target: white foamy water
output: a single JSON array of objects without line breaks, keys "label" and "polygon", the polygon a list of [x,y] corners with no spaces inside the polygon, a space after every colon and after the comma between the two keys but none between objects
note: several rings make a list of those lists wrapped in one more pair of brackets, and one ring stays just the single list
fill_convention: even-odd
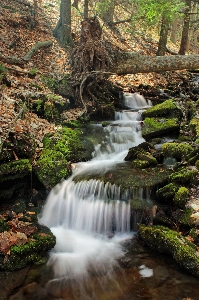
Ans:
[{"label": "white foamy water", "polygon": [[[56,245],[50,254],[49,265],[53,266],[56,278],[76,278],[80,276],[88,276],[90,272],[104,273],[113,269],[117,264],[117,260],[124,255],[122,245],[122,241],[132,237],[132,233],[130,230],[130,203],[127,201],[128,195],[124,199],[124,195],[121,195],[120,187],[109,183],[105,184],[98,180],[91,180],[74,183],[74,177],[80,174],[98,173],[103,172],[112,165],[123,161],[130,147],[136,146],[144,141],[141,134],[140,119],[141,113],[133,111],[116,112],[116,119],[108,126],[101,129],[105,131],[105,137],[103,142],[95,147],[93,158],[90,162],[84,162],[75,164],[72,177],[53,188],[48,198],[39,221],[50,228],[56,237]],[[142,96],[129,95],[124,95],[127,106],[134,109],[147,107],[147,103]]]},{"label": "white foamy water", "polygon": [[146,101],[146,99],[141,95],[137,93],[124,93],[123,97],[124,99],[124,103],[126,107],[134,109],[140,109],[149,108],[147,107],[151,106],[151,101]]}]

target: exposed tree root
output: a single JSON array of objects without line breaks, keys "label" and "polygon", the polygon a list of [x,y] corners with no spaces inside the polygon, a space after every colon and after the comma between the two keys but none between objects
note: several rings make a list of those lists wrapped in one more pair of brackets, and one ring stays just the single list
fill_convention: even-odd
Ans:
[{"label": "exposed tree root", "polygon": [[73,51],[71,55],[72,78],[76,92],[75,95],[77,106],[82,106],[85,112],[89,115],[98,111],[103,106],[106,104],[113,104],[117,97],[113,94],[111,92],[112,87],[106,83],[108,76],[112,74],[112,73],[106,71],[108,70],[113,61],[114,51],[112,46],[102,38],[102,29],[98,20],[95,16],[94,18],[85,19],[82,23],[82,26],[80,43]]}]

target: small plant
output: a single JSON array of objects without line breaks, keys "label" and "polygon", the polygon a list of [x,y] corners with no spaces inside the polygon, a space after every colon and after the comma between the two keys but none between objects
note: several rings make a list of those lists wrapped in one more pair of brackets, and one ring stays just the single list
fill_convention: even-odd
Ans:
[{"label": "small plant", "polygon": [[41,78],[42,82],[50,89],[54,91],[58,86],[58,82],[53,78],[48,76],[43,76],[42,74]]},{"label": "small plant", "polygon": [[41,108],[43,104],[43,100],[39,99],[36,101],[36,109],[38,112]]},{"label": "small plant", "polygon": [[0,84],[1,82],[5,76],[8,71],[6,67],[1,63],[0,64]]},{"label": "small plant", "polygon": [[35,67],[33,67],[29,72],[30,75],[34,76],[38,73],[38,69]]}]

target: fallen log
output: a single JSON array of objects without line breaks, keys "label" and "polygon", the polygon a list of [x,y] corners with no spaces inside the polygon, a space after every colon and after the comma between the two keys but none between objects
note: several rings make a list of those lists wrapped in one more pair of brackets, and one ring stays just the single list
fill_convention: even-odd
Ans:
[{"label": "fallen log", "polygon": [[121,56],[120,54],[117,62],[110,66],[109,71],[115,73],[119,75],[155,72],[165,71],[182,70],[190,70],[199,69],[199,55],[186,55],[164,56],[149,56],[143,55],[139,53],[123,53]]}]

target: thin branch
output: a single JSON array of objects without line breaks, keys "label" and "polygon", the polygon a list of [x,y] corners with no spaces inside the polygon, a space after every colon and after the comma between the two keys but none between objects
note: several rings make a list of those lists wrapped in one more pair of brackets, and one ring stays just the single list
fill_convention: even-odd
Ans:
[{"label": "thin branch", "polygon": [[50,41],[39,42],[34,45],[26,55],[22,58],[13,57],[9,56],[4,56],[0,51],[0,60],[5,63],[18,65],[22,65],[30,61],[31,59],[39,49],[44,48],[46,48],[52,45],[52,41],[48,40]]}]

